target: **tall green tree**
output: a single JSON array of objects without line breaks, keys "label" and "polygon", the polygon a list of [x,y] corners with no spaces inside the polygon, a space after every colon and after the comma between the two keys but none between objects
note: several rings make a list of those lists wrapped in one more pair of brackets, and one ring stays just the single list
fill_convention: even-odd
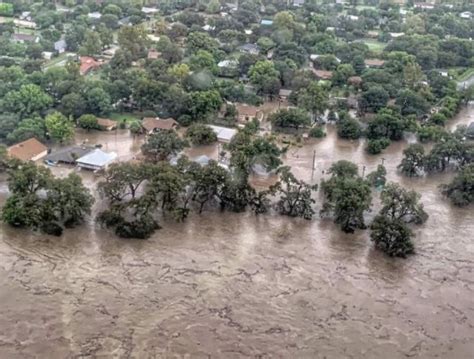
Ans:
[{"label": "tall green tree", "polygon": [[52,139],[56,141],[61,143],[69,141],[73,139],[75,133],[74,129],[74,125],[72,121],[63,115],[59,112],[54,112],[46,116],[45,121],[45,125],[49,135]]}]

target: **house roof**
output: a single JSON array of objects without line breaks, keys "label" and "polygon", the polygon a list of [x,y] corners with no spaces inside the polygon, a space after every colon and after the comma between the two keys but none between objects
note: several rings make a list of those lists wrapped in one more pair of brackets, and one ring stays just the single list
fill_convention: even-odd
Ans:
[{"label": "house roof", "polygon": [[230,142],[237,132],[237,130],[229,128],[221,127],[222,126],[209,125],[209,126],[216,134],[218,138],[218,140],[226,142]]},{"label": "house roof", "polygon": [[259,46],[255,44],[247,43],[246,44],[239,46],[238,49],[242,51],[249,52],[259,52],[260,50]]},{"label": "house roof", "polygon": [[359,76],[353,76],[349,77],[347,81],[349,82],[347,83],[358,85],[362,83],[363,81],[361,77]]},{"label": "house roof", "polygon": [[333,73],[332,71],[320,70],[312,69],[312,71],[317,77],[322,79],[327,80],[331,79],[333,75]]},{"label": "house roof", "polygon": [[259,111],[258,107],[246,105],[244,104],[236,104],[235,107],[240,117],[241,116],[246,116],[255,117]]},{"label": "house roof", "polygon": [[40,142],[35,138],[30,138],[30,139],[8,147],[7,151],[8,155],[14,158],[26,161],[32,160],[35,157],[46,151],[47,151],[47,147]]},{"label": "house roof", "polygon": [[142,7],[141,10],[143,13],[148,14],[153,14],[158,12],[159,10],[157,8],[151,7]]},{"label": "house roof", "polygon": [[161,57],[162,53],[157,51],[156,49],[150,49],[148,52],[147,58],[150,59],[159,59],[157,58]]},{"label": "house roof", "polygon": [[385,61],[380,59],[368,59],[364,60],[365,65],[370,67],[371,66],[375,67],[379,67],[384,65]]},{"label": "house roof", "polygon": [[170,118],[166,119],[155,118],[147,117],[149,118],[144,118],[142,122],[142,126],[145,130],[149,132],[157,129],[164,130],[168,130],[172,129],[178,125],[178,124],[174,119]]},{"label": "house roof", "polygon": [[113,161],[117,157],[117,153],[108,153],[103,151],[99,149],[96,149],[77,159],[76,163],[80,164],[97,167],[102,167]]},{"label": "house roof", "polygon": [[90,70],[95,69],[101,66],[102,62],[97,61],[93,58],[88,56],[81,56],[80,59],[80,73],[83,75],[87,74]]},{"label": "house roof", "polygon": [[66,49],[67,45],[65,40],[59,40],[54,43],[54,48],[57,52],[58,51]]},{"label": "house roof", "polygon": [[291,95],[292,91],[293,90],[287,89],[280,89],[279,94],[280,96],[287,97]]},{"label": "house roof", "polygon": [[106,128],[111,127],[115,127],[117,124],[117,122],[109,119],[103,118],[97,118],[97,122],[98,126]]},{"label": "house roof", "polygon": [[25,34],[19,33],[14,33],[12,36],[14,40],[29,41],[33,42],[34,41],[35,41],[37,37],[34,35]]},{"label": "house roof", "polygon": [[54,163],[60,162],[65,163],[74,163],[78,159],[93,151],[95,147],[87,146],[71,146],[69,147],[61,148],[51,153],[46,156],[46,160],[50,161]]}]

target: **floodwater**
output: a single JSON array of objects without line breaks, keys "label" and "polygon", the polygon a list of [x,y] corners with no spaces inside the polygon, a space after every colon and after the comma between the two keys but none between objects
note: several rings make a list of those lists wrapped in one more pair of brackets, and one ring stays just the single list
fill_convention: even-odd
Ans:
[{"label": "floodwater", "polygon": [[[80,229],[68,230],[60,239],[2,226],[0,234],[0,358],[336,358],[472,358],[474,351],[474,229],[472,208],[454,208],[439,194],[438,185],[450,180],[452,174],[416,179],[401,178],[396,171],[405,142],[395,143],[382,155],[373,157],[364,154],[363,143],[337,140],[334,129],[329,128],[327,137],[307,144],[288,153],[285,160],[299,177],[317,183],[334,160],[345,159],[358,163],[368,173],[384,160],[390,179],[420,192],[430,218],[424,225],[415,228],[417,254],[406,259],[390,259],[372,249],[367,230],[351,235],[342,234],[329,220],[316,219],[308,221],[271,215],[256,217],[250,213],[238,214],[207,211],[200,216],[194,215],[183,224],[165,220],[162,228],[148,241],[121,240],[90,223]],[[110,133],[109,150],[115,142],[116,150],[124,156],[133,144],[117,132],[117,139]],[[474,106],[460,113],[456,123],[474,121]],[[2,200],[7,196],[5,184],[0,187]],[[94,176],[87,176],[89,184],[98,181]],[[316,170],[311,174],[314,151]],[[213,152],[208,147],[193,152]],[[318,196],[318,211],[322,202]]]}]

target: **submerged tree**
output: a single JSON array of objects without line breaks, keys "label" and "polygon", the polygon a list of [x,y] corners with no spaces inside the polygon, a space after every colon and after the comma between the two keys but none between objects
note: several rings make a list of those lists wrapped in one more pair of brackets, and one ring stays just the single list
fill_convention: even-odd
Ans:
[{"label": "submerged tree", "polygon": [[323,181],[321,185],[326,198],[326,200],[321,211],[321,215],[332,215],[335,223],[339,225],[344,232],[351,233],[356,229],[365,229],[364,213],[370,209],[372,199],[370,186],[368,182],[357,175],[357,166],[349,161],[342,160],[335,163],[331,166],[329,173],[333,176],[327,181]]},{"label": "submerged tree", "polygon": [[419,176],[422,171],[423,171],[425,162],[425,154],[423,146],[419,144],[412,144],[403,151],[404,157],[398,167],[404,175],[412,177],[415,176]]},{"label": "submerged tree", "polygon": [[187,142],[179,137],[175,130],[162,130],[158,132],[151,135],[148,139],[146,143],[142,145],[142,151],[149,160],[153,162],[157,162],[167,160],[170,156],[174,156],[181,151],[187,146]]},{"label": "submerged tree", "polygon": [[371,240],[375,242],[376,247],[391,256],[403,257],[414,252],[414,246],[412,242],[413,233],[407,226],[408,223],[420,224],[426,221],[428,216],[424,210],[423,205],[419,203],[420,195],[414,191],[409,191],[394,183],[390,183],[385,187],[380,196],[382,204],[382,208],[379,213],[375,218],[371,226]]},{"label": "submerged tree", "polygon": [[270,189],[280,196],[280,198],[276,204],[277,211],[281,214],[293,217],[300,217],[309,220],[311,219],[315,212],[313,208],[315,201],[312,197],[313,192],[317,190],[318,186],[308,184],[302,180],[298,180],[291,172],[289,167],[285,166],[279,170],[280,176],[280,181]]},{"label": "submerged tree", "polygon": [[474,164],[470,164],[461,169],[461,170],[452,181],[452,182],[446,185],[442,185],[441,188],[442,193],[449,198],[454,205],[462,207],[474,203]]},{"label": "submerged tree", "polygon": [[42,167],[37,167],[33,162],[20,164],[15,168],[11,169],[8,181],[11,195],[7,200],[2,211],[2,219],[7,223],[13,226],[40,230],[48,234],[61,235],[64,229],[81,223],[90,212],[94,200],[88,189],[83,185],[80,177],[75,174],[71,174],[64,179],[54,178],[49,169]]}]

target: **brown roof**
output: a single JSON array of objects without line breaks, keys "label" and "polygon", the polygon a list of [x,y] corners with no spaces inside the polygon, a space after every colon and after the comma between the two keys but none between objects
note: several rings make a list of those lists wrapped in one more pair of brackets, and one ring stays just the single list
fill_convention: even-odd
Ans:
[{"label": "brown roof", "polygon": [[97,118],[97,122],[98,126],[106,128],[113,127],[115,127],[117,124],[117,122],[109,119],[103,118]]},{"label": "brown roof", "polygon": [[258,108],[254,106],[250,106],[242,104],[236,104],[235,106],[239,116],[243,116],[256,117],[259,110]]},{"label": "brown roof", "polygon": [[158,50],[152,49],[151,48],[148,52],[148,54],[147,58],[150,59],[159,59],[157,58],[161,57],[162,53],[157,51]]},{"label": "brown roof", "polygon": [[93,58],[88,56],[81,56],[80,59],[80,74],[83,75],[87,74],[88,72],[101,66],[101,63]]},{"label": "brown roof", "polygon": [[312,71],[317,77],[322,79],[327,80],[331,79],[333,75],[333,72],[331,71],[320,70],[312,69]]},{"label": "brown roof", "polygon": [[360,85],[363,81],[361,77],[359,76],[352,76],[348,78],[348,83],[355,85]]},{"label": "brown roof", "polygon": [[145,130],[149,132],[157,129],[164,130],[169,130],[175,128],[178,124],[175,120],[171,118],[165,119],[154,118],[148,117],[149,118],[144,118],[142,122],[142,126]]},{"label": "brown roof", "polygon": [[34,138],[30,138],[30,139],[14,145],[8,148],[7,151],[9,156],[18,159],[25,161],[31,160],[35,157],[46,151],[47,151],[47,147],[40,142]]},{"label": "brown roof", "polygon": [[384,60],[376,59],[367,59],[363,62],[365,62],[365,65],[371,67],[369,66],[378,67],[383,66],[385,62]]}]

